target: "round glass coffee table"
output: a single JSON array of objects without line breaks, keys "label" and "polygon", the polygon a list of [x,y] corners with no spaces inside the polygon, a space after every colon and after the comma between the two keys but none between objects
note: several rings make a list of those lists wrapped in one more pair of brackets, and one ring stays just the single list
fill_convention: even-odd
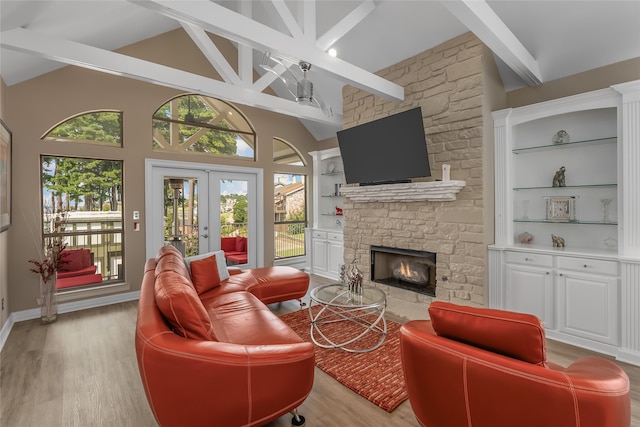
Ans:
[{"label": "round glass coffee table", "polygon": [[[364,286],[361,294],[350,292],[345,285],[337,283],[320,286],[311,290],[309,312],[311,319],[311,328],[310,332],[312,341],[320,347],[341,349],[345,351],[359,353],[371,351],[377,348],[384,342],[387,332],[387,325],[384,316],[386,308],[386,294],[378,288]],[[358,341],[362,341],[359,346],[354,344]]]}]

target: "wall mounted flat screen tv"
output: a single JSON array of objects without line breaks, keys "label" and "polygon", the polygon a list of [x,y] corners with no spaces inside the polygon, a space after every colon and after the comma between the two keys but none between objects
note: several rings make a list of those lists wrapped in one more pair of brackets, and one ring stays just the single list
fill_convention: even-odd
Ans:
[{"label": "wall mounted flat screen tv", "polygon": [[426,177],[431,176],[421,108],[412,109],[337,132],[337,136],[343,162],[346,184],[353,184],[358,183],[362,185],[403,182],[408,182],[411,178]]}]

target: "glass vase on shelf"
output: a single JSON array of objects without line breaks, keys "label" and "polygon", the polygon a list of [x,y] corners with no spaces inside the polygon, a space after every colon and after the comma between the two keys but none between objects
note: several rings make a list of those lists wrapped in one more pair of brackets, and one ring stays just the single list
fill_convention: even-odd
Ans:
[{"label": "glass vase on shelf", "polygon": [[613,199],[609,198],[605,198],[607,199],[600,199],[601,205],[602,203],[603,212],[603,216],[601,220],[601,222],[605,223],[609,223],[610,222],[609,213],[609,207]]}]

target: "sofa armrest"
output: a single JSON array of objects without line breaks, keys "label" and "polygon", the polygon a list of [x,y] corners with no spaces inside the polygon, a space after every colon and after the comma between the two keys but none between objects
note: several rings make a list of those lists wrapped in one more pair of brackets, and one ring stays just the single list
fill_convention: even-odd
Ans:
[{"label": "sofa armrest", "polygon": [[[601,393],[610,393],[617,394],[629,392],[629,380],[627,375],[624,370],[613,362],[599,357],[582,357],[566,368],[556,368],[556,370],[563,372],[570,378],[574,386],[579,389],[588,390]],[[555,366],[550,367],[555,369]]]}]

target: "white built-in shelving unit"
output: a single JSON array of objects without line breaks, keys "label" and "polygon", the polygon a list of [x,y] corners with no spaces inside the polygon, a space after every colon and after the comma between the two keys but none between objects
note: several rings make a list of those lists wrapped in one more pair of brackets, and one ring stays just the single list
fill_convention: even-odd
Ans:
[{"label": "white built-in shelving unit", "polygon": [[307,230],[306,241],[310,243],[307,248],[309,272],[336,280],[339,278],[340,265],[343,261],[343,217],[337,213],[343,208],[343,201],[340,189],[344,182],[343,165],[339,147],[329,149],[310,152],[313,160],[313,212],[312,227]]},{"label": "white built-in shelving unit", "polygon": [[[489,247],[489,298],[491,307],[531,313],[543,319],[548,337],[611,355],[623,361],[640,365],[640,80],[606,89],[523,107],[494,112],[495,160],[495,243]],[[550,214],[548,199],[558,200],[570,199],[575,207],[570,218]],[[565,186],[553,186],[554,173],[565,166]],[[560,130],[565,130],[570,135],[570,142],[554,143],[552,138]],[[565,247],[553,247],[551,235],[563,237]],[[534,236],[530,243],[522,243],[518,237],[525,233]],[[611,200],[605,213],[604,201]]]}]

